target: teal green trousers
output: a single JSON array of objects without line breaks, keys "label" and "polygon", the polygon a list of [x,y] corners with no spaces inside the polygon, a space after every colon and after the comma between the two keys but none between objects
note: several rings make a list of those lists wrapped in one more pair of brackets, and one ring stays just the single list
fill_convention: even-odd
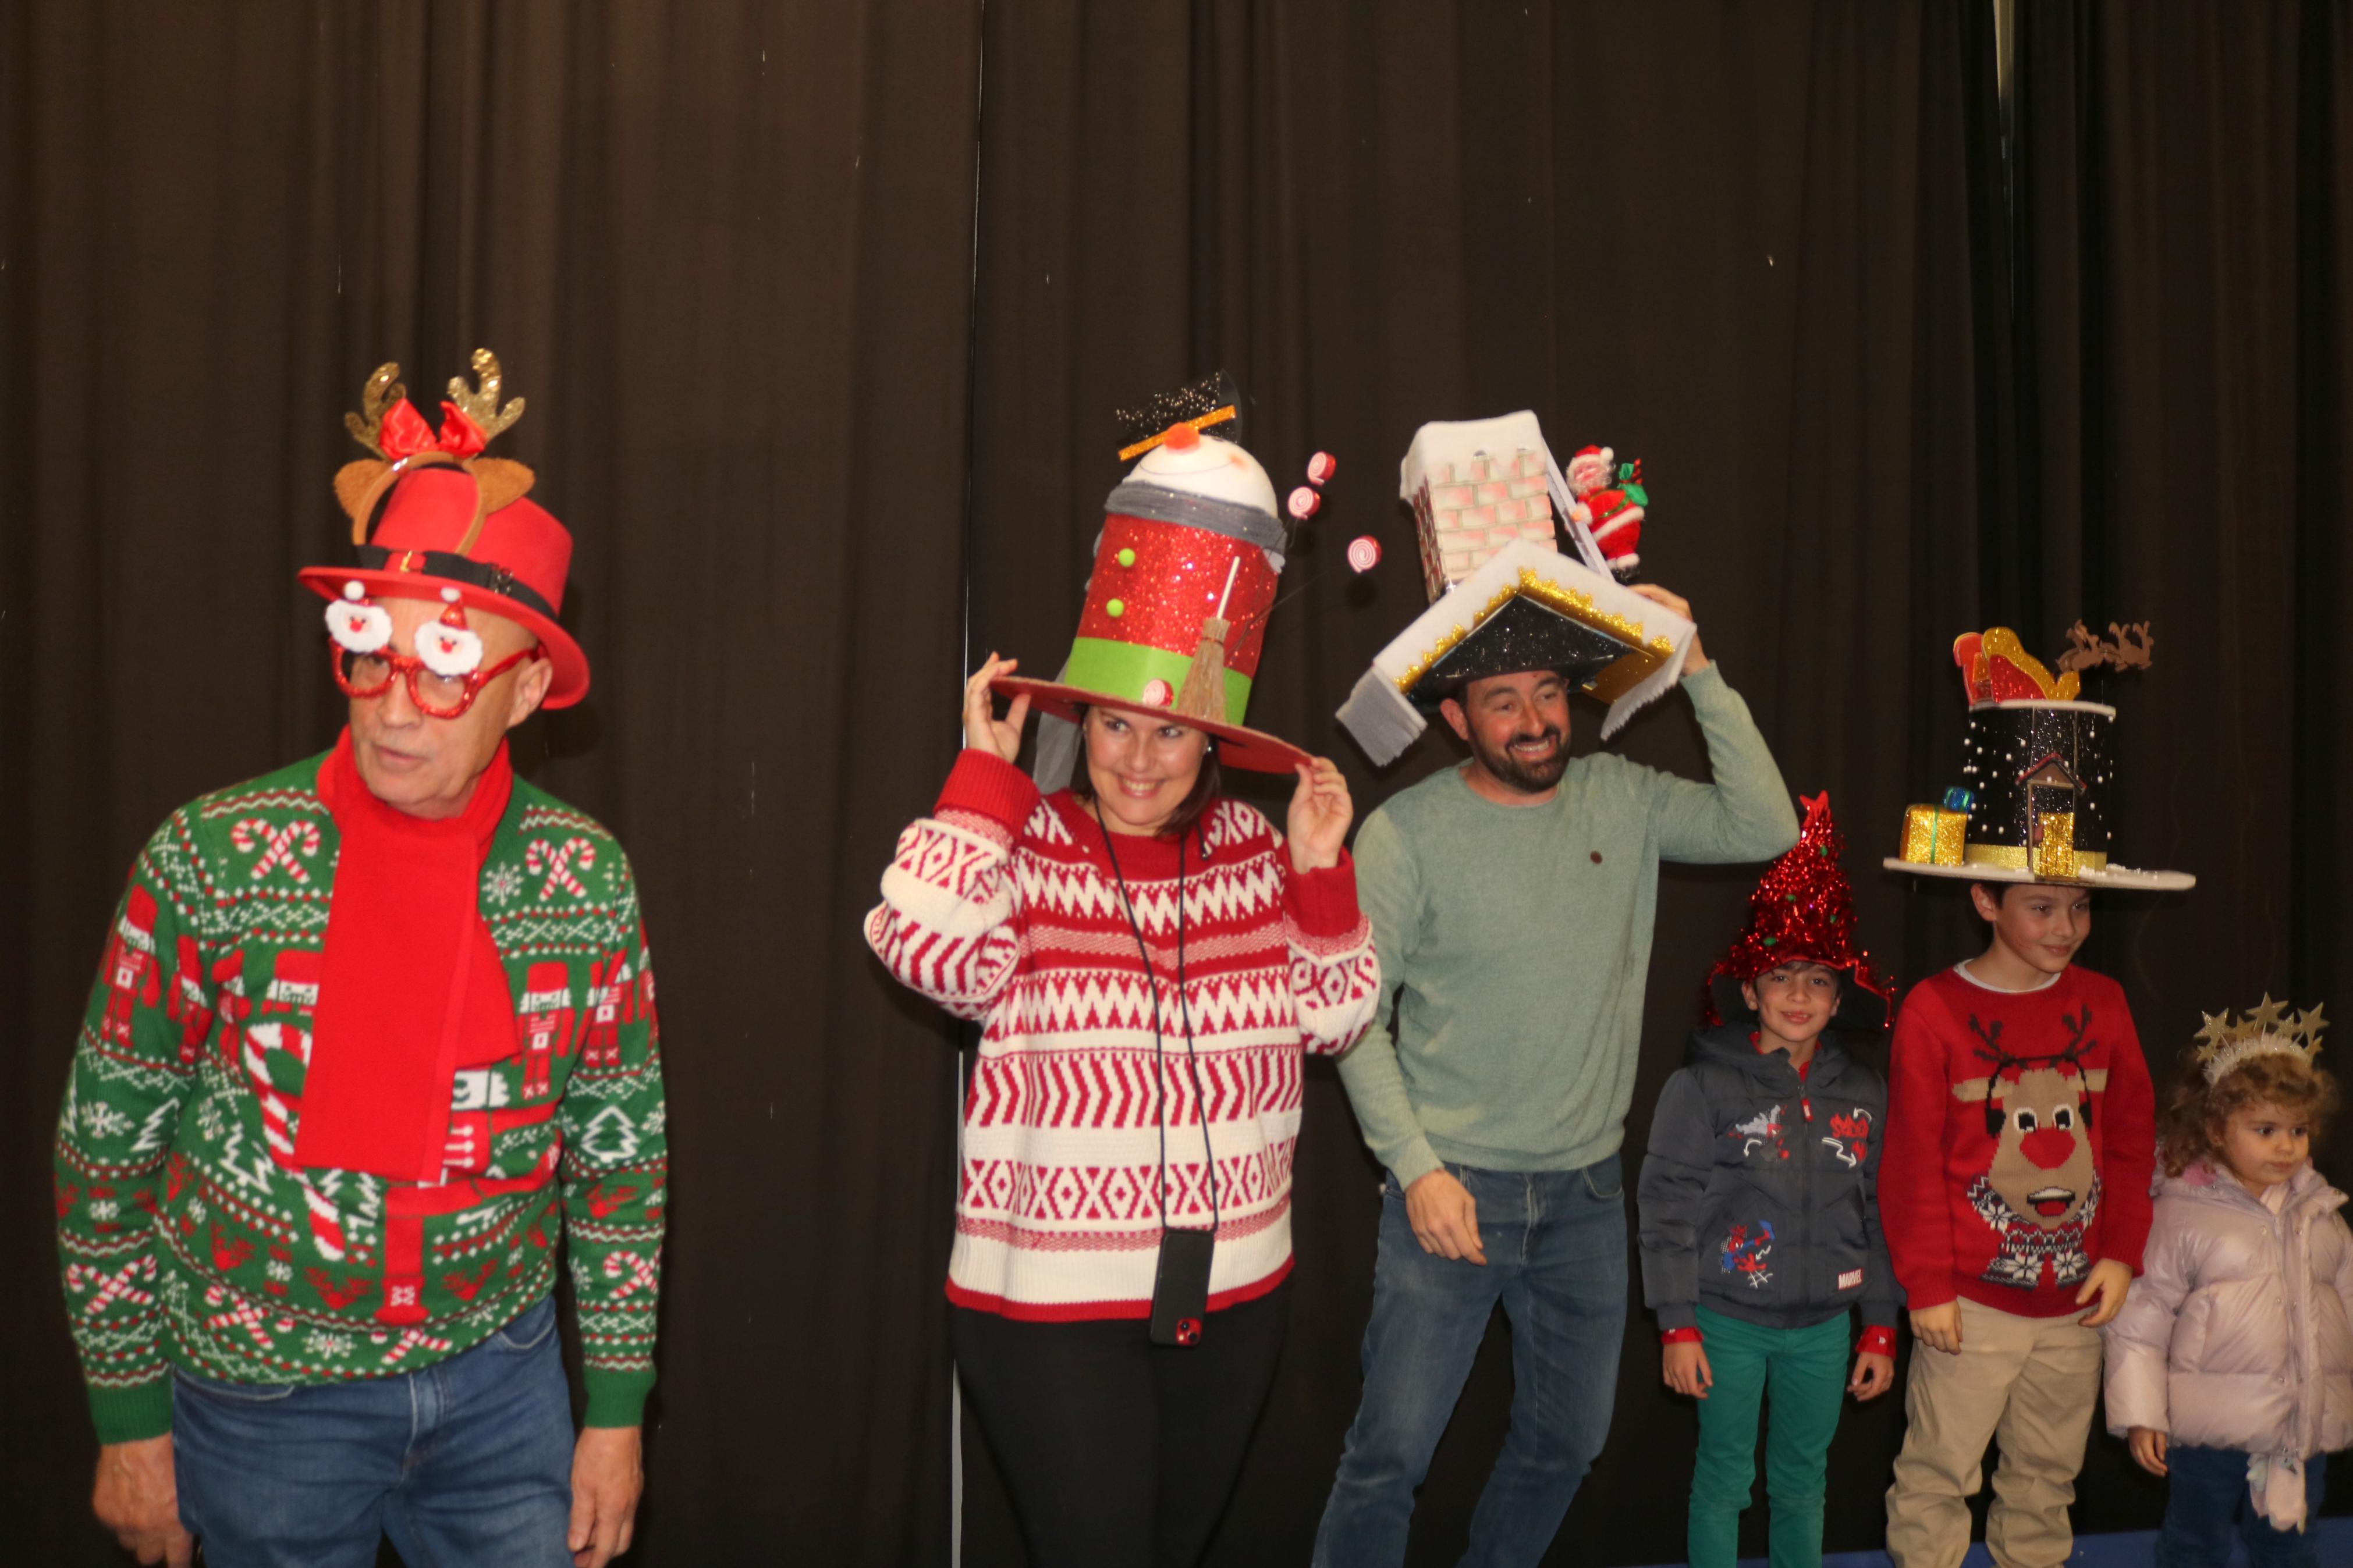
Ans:
[{"label": "teal green trousers", "polygon": [[1721,1315],[1701,1305],[1696,1313],[1714,1383],[1699,1406],[1699,1441],[1687,1521],[1689,1568],[1733,1568],[1737,1559],[1739,1514],[1752,1500],[1759,1405],[1770,1405],[1765,1453],[1771,1568],[1820,1568],[1828,1451],[1842,1405],[1849,1363],[1850,1327],[1845,1313],[1810,1329],[1768,1329]]}]

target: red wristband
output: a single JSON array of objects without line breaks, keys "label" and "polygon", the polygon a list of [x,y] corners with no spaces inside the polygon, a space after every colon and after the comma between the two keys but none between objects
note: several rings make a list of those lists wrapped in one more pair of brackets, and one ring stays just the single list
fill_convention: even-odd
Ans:
[{"label": "red wristband", "polygon": [[1895,1335],[1893,1327],[1882,1325],[1870,1325],[1865,1328],[1858,1344],[1858,1352],[1894,1357],[1895,1351]]},{"label": "red wristband", "polygon": [[1694,1325],[1662,1331],[1661,1341],[1662,1345],[1690,1342],[1703,1342],[1702,1331]]}]

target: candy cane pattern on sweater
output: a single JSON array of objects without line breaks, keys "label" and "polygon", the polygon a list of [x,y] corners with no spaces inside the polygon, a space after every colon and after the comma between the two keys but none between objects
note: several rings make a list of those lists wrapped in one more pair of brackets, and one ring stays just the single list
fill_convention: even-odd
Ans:
[{"label": "candy cane pattern on sweater", "polygon": [[[292,1320],[281,1318],[273,1321],[259,1304],[240,1295],[232,1306],[204,1320],[204,1326],[209,1329],[241,1327],[249,1334],[257,1346],[265,1351],[274,1348],[275,1341],[271,1327],[280,1334],[292,1329]],[[205,1298],[206,1304],[217,1307],[230,1299],[230,1293],[222,1285],[215,1284],[207,1288]]]},{"label": "candy cane pattern on sweater", "polygon": [[153,1255],[135,1258],[111,1274],[96,1266],[76,1263],[69,1266],[66,1274],[67,1289],[75,1294],[94,1290],[80,1310],[85,1318],[93,1318],[108,1306],[118,1301],[147,1306],[153,1302],[153,1293],[132,1283],[135,1279],[154,1280],[157,1268]]},{"label": "candy cane pattern on sweater", "polygon": [[298,1179],[315,1245],[323,1259],[341,1263],[344,1257],[344,1237],[341,1215],[334,1204],[318,1190],[308,1170],[295,1157],[294,1139],[299,1127],[301,1099],[276,1087],[269,1063],[270,1054],[281,1054],[307,1071],[312,1037],[308,1031],[276,1022],[253,1026],[244,1032],[243,1064],[261,1115],[264,1137],[274,1163]]},{"label": "candy cane pattern on sweater", "polygon": [[417,1328],[404,1328],[396,1343],[385,1352],[385,1361],[387,1365],[396,1364],[413,1351],[420,1348],[438,1354],[451,1350],[453,1342],[446,1338],[427,1333]]},{"label": "candy cane pattern on sweater", "polygon": [[653,1261],[635,1252],[617,1251],[607,1255],[604,1261],[603,1273],[607,1279],[619,1280],[625,1271],[631,1277],[613,1291],[609,1299],[615,1301],[623,1300],[640,1289],[653,1290],[658,1285],[658,1268]]},{"label": "candy cane pattern on sweater", "polygon": [[230,843],[238,853],[252,854],[258,847],[264,851],[249,873],[253,880],[261,881],[273,868],[283,864],[295,882],[308,884],[311,876],[296,858],[297,851],[304,858],[316,858],[322,839],[316,823],[301,819],[273,829],[268,822],[255,817],[237,820],[230,829]]},{"label": "candy cane pattern on sweater", "polygon": [[595,845],[586,837],[575,837],[567,839],[560,847],[551,847],[546,840],[533,839],[526,848],[525,867],[533,875],[546,874],[546,880],[539,896],[542,902],[553,898],[559,889],[575,898],[586,897],[586,889],[572,868],[575,865],[583,870],[593,868],[597,861]]}]

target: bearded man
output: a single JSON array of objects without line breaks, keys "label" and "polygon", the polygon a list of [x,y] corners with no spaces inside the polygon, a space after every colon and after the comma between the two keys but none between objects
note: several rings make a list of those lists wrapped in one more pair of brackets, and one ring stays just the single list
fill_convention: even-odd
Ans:
[{"label": "bearded man", "polygon": [[[640,1485],[640,1412],[651,1384],[666,1172],[665,1114],[650,972],[628,859],[603,826],[513,774],[505,736],[536,709],[578,702],[589,685],[586,657],[557,621],[573,543],[558,521],[529,499],[530,469],[480,452],[522,409],[500,401],[497,360],[477,352],[478,387],[453,381],[438,433],[406,402],[393,364],[378,369],[348,427],[375,456],[344,468],[334,489],[353,524],[353,559],[299,574],[325,605],[326,670],[349,700],[348,725],[332,749],[174,811],[137,858],[80,1034],[55,1146],[58,1237],[66,1300],[99,1443],[93,1510],[140,1562],[240,1568],[370,1568],[386,1535],[408,1563],[596,1568],[628,1546]],[[561,1249],[568,1253],[587,1407],[575,1437],[551,1290]]]},{"label": "bearded man", "polygon": [[[1570,694],[1585,669],[1492,668],[1453,688],[1438,708],[1471,755],[1388,801],[1363,824],[1356,849],[1361,904],[1372,921],[1382,971],[1382,1012],[1339,1068],[1366,1141],[1388,1171],[1362,1396],[1315,1547],[1314,1563],[1359,1568],[1402,1562],[1413,1500],[1498,1301],[1511,1321],[1515,1391],[1509,1436],[1475,1513],[1466,1563],[1535,1563],[1543,1556],[1609,1426],[1628,1295],[1627,1227],[1619,1152],[1635,1078],[1660,861],[1756,862],[1794,844],[1799,825],[1765,739],[1693,633],[1685,647],[1681,679],[1705,737],[1715,783],[1694,784],[1604,752],[1569,759]],[[1686,602],[1651,584],[1630,589],[1688,621]]]}]

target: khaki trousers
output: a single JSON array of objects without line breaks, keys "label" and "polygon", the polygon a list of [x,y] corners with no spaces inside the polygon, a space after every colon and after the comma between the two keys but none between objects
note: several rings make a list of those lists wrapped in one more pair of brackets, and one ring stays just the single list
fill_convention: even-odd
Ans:
[{"label": "khaki trousers", "polygon": [[1888,1495],[1886,1548],[1896,1568],[1958,1568],[1968,1548],[1971,1521],[1967,1500],[1983,1485],[1983,1458],[1989,1440],[2001,1450],[1985,1538],[1997,1568],[2063,1568],[2072,1553],[2072,1526],[2068,1516],[2101,1382],[2102,1351],[2099,1331],[2084,1327],[2075,1316],[2041,1319],[2016,1316],[1961,1300],[1962,1349],[1951,1355],[1915,1343],[1906,1395],[1907,1429]]}]

